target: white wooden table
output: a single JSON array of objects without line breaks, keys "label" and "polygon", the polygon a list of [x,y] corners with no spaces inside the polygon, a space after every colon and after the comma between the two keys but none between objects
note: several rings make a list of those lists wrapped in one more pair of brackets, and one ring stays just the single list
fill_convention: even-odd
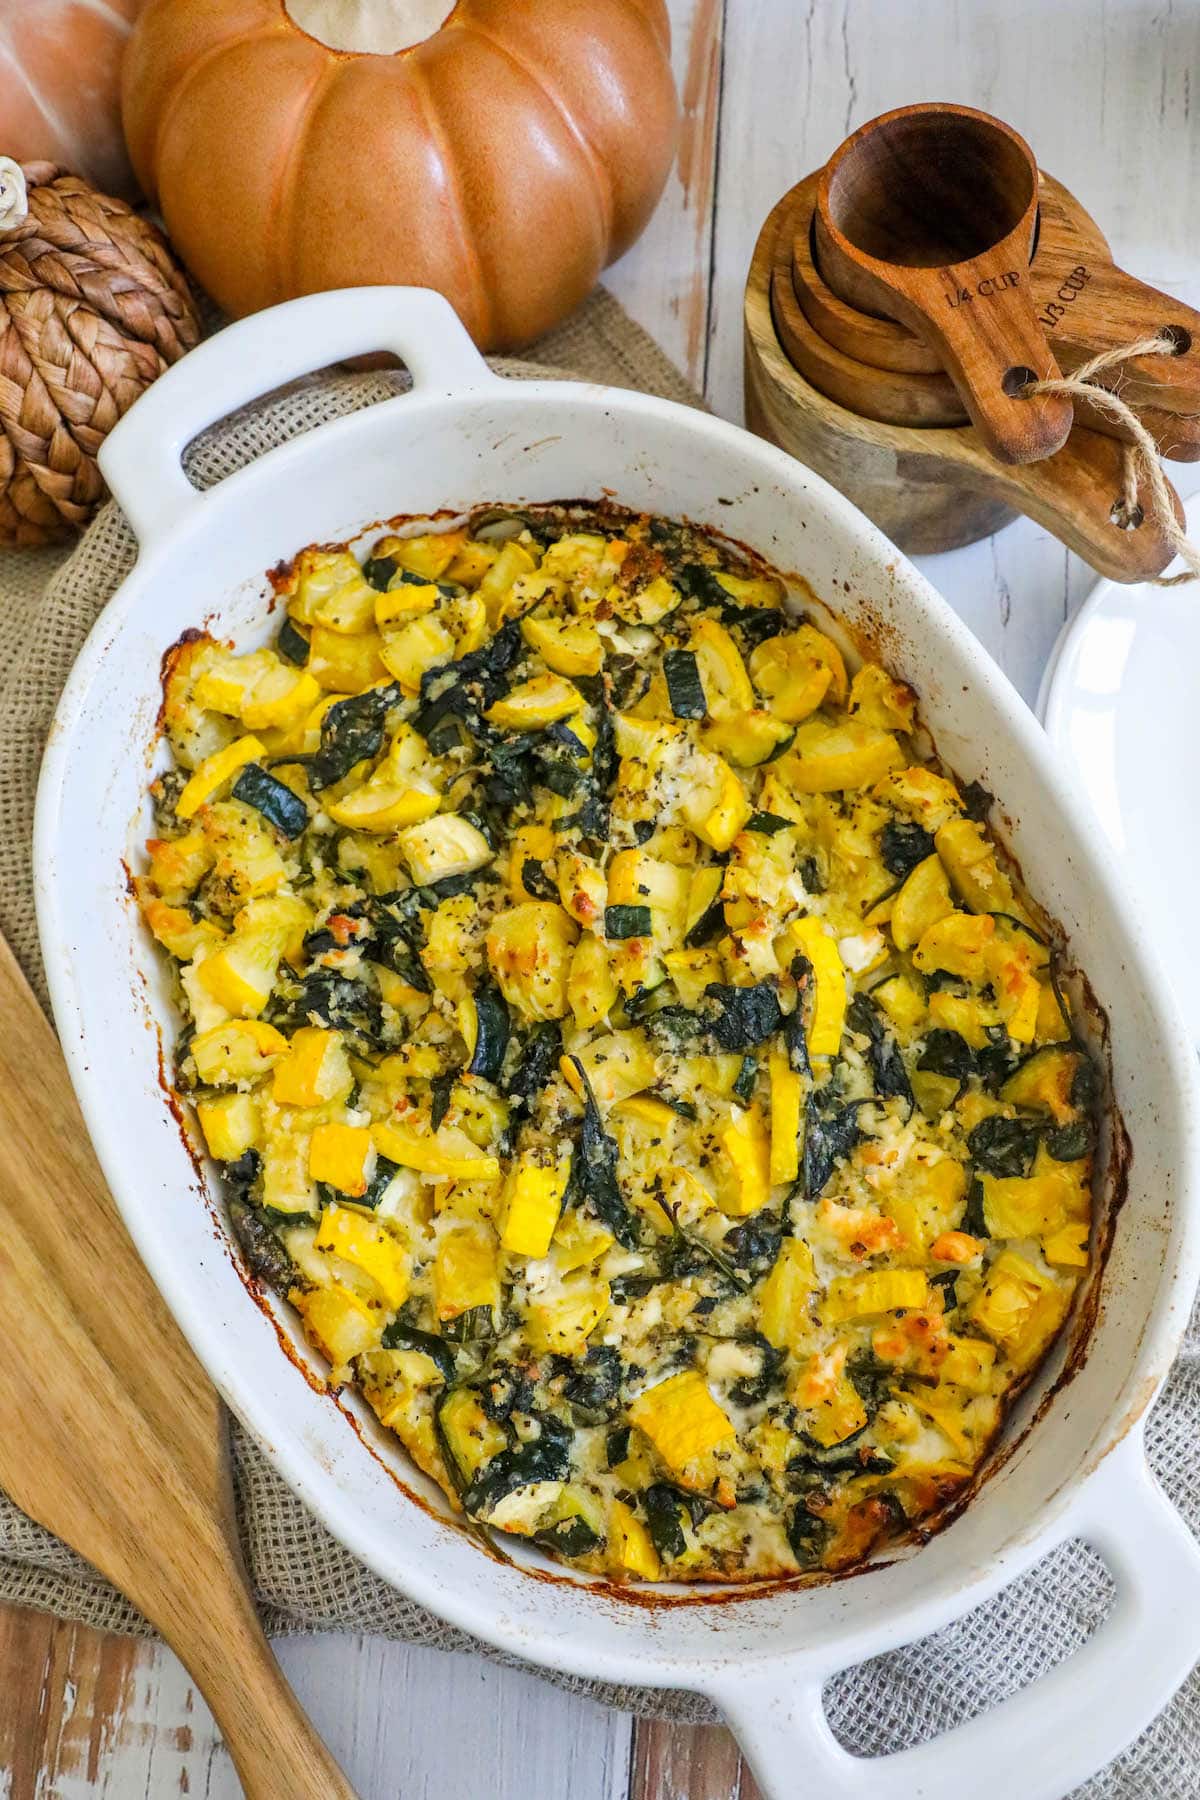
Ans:
[{"label": "white wooden table", "polygon": [[[686,111],[681,157],[661,209],[645,237],[610,275],[611,287],[726,417],[741,418],[741,302],[746,268],[760,221],[785,188],[822,162],[849,129],[891,106],[921,99],[954,99],[996,112],[1024,131],[1044,165],[1069,185],[1106,229],[1123,265],[1199,304],[1200,115],[1200,4],[1189,0],[795,0],[671,0],[677,69]],[[750,1800],[756,1790],[724,1732],[645,1727],[478,1660],[348,1636],[285,1641],[280,1655],[299,1692],[365,1800],[527,1800]],[[177,1793],[233,1800],[238,1786],[203,1703],[170,1653],[21,1614],[0,1612],[0,1796],[21,1800],[74,1800],[86,1794],[121,1800]],[[1058,630],[1093,582],[1091,572],[1037,527],[1021,520],[991,542],[923,562],[928,573],[1031,701]],[[1173,471],[1185,495],[1200,487],[1200,467]]]}]

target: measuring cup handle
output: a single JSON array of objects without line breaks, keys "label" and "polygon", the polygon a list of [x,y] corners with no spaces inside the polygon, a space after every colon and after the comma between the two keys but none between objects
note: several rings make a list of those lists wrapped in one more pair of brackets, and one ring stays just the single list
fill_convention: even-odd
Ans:
[{"label": "measuring cup handle", "polygon": [[1028,266],[997,267],[991,256],[947,270],[913,271],[912,287],[919,287],[923,296],[909,321],[940,358],[972,420],[991,452],[1004,464],[1027,465],[1055,454],[1066,442],[1074,417],[1070,398],[1057,395],[1026,395],[1020,390],[1032,380],[1058,379],[1060,374],[1032,305]]},{"label": "measuring cup handle", "polygon": [[[1119,582],[1132,583],[1153,579],[1164,571],[1175,552],[1152,508],[1144,483],[1139,490],[1143,516],[1135,528],[1124,528],[1124,446],[1115,438],[1076,425],[1064,447],[1050,459],[1020,467],[998,468],[978,440],[975,461],[981,485],[1011,506],[1037,520],[1101,574]],[[1183,506],[1168,482],[1178,521],[1183,522]]]}]

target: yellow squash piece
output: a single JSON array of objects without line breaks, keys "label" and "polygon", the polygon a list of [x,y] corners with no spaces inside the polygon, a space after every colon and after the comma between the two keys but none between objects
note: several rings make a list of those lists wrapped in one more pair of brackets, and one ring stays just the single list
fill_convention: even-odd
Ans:
[{"label": "yellow squash piece", "polygon": [[434,1264],[434,1293],[439,1320],[450,1320],[482,1306],[493,1310],[501,1300],[497,1238],[490,1225],[480,1219],[454,1223],[439,1233]]},{"label": "yellow squash piece", "polygon": [[803,1347],[813,1328],[811,1298],[818,1286],[812,1251],[803,1239],[791,1236],[784,1238],[776,1263],[760,1289],[759,1315],[762,1332],[776,1348],[795,1352]]},{"label": "yellow squash piece", "polygon": [[771,1184],[795,1181],[798,1173],[799,1151],[799,1136],[802,1116],[803,1088],[800,1076],[790,1068],[786,1055],[774,1050],[769,1061],[770,1093],[770,1156],[769,1175]]},{"label": "yellow squash piece", "polygon": [[823,1309],[823,1318],[827,1324],[834,1325],[850,1320],[894,1311],[917,1309],[927,1305],[929,1297],[928,1283],[923,1271],[912,1269],[892,1269],[866,1272],[851,1276],[834,1278],[830,1283]]},{"label": "yellow squash piece", "polygon": [[314,1127],[309,1150],[309,1171],[314,1181],[325,1183],[351,1198],[361,1197],[367,1190],[374,1162],[374,1148],[369,1128],[337,1123],[322,1123]]},{"label": "yellow squash piece", "polygon": [[584,701],[581,692],[565,677],[550,674],[536,677],[516,686],[488,709],[486,716],[490,723],[502,729],[515,730],[540,730],[557,721],[569,718],[583,709]]},{"label": "yellow squash piece", "polygon": [[593,1028],[603,1023],[618,1000],[620,990],[613,975],[607,944],[590,932],[583,932],[572,952],[566,986],[566,1000],[575,1024],[582,1030]]},{"label": "yellow squash piece", "polygon": [[609,1550],[619,1569],[637,1579],[655,1581],[661,1578],[661,1563],[647,1528],[626,1503],[614,1498],[610,1509],[608,1540]]},{"label": "yellow squash piece", "polygon": [[419,692],[422,678],[428,671],[451,661],[456,653],[455,640],[447,625],[436,614],[428,613],[385,631],[379,641],[379,656],[387,672],[393,676],[407,693],[415,695]]},{"label": "yellow squash piece", "polygon": [[526,1334],[531,1348],[537,1353],[571,1356],[581,1353],[607,1310],[610,1296],[608,1283],[594,1276],[589,1269],[580,1269],[567,1275],[550,1290],[531,1301],[526,1324]]},{"label": "yellow squash piece", "polygon": [[771,1142],[761,1110],[756,1104],[746,1109],[735,1109],[731,1121],[720,1131],[720,1141],[727,1163],[720,1180],[720,1204],[723,1211],[734,1217],[743,1217],[758,1211],[769,1199],[771,1180]]},{"label": "yellow squash piece", "polygon": [[487,960],[508,1002],[528,1018],[548,1020],[563,1017],[568,1009],[567,988],[573,950],[579,938],[579,928],[562,907],[551,901],[529,901],[498,914],[487,932],[486,945]]},{"label": "yellow squash piece", "polygon": [[748,712],[755,707],[754,690],[739,650],[728,629],[707,615],[699,618],[693,626],[691,646],[699,671],[709,714],[714,718],[728,718]]},{"label": "yellow squash piece", "polygon": [[1000,1091],[1000,1097],[1013,1105],[1047,1113],[1057,1125],[1072,1120],[1076,1112],[1071,1096],[1081,1062],[1080,1054],[1072,1048],[1046,1047],[1029,1056],[1006,1081]]},{"label": "yellow squash piece", "polygon": [[454,813],[445,813],[401,831],[398,838],[402,854],[414,882],[419,885],[427,885],[439,880],[474,872],[492,860],[494,852],[483,834],[467,820]]},{"label": "yellow squash piece", "polygon": [[350,1289],[340,1284],[333,1283],[308,1291],[293,1288],[289,1297],[302,1316],[307,1334],[316,1347],[332,1364],[332,1379],[337,1382],[345,1378],[352,1360],[378,1344],[386,1317]]},{"label": "yellow squash piece", "polygon": [[854,718],[847,718],[834,726],[812,718],[798,726],[793,747],[783,760],[785,776],[795,793],[812,794],[865,788],[905,761],[895,736]]},{"label": "yellow squash piece", "polygon": [[374,595],[374,615],[377,626],[383,631],[433,612],[441,596],[437,583],[430,581],[402,581],[385,591]]},{"label": "yellow squash piece", "polygon": [[811,964],[816,990],[807,1036],[808,1047],[811,1055],[836,1055],[840,1048],[848,1002],[845,970],[836,941],[817,917],[808,916],[792,922],[786,934],[784,965],[789,967],[793,951],[799,951]]},{"label": "yellow squash piece", "polygon": [[440,796],[435,790],[412,787],[400,789],[384,785],[367,784],[328,804],[326,810],[334,821],[351,829],[387,833],[422,822],[435,814],[440,804]]},{"label": "yellow squash piece", "polygon": [[355,1208],[334,1204],[324,1210],[315,1240],[316,1249],[332,1252],[359,1271],[373,1283],[384,1303],[391,1309],[398,1308],[407,1296],[410,1284],[409,1259],[400,1240],[385,1223]]},{"label": "yellow squash piece", "polygon": [[995,921],[989,916],[953,912],[926,928],[913,954],[914,965],[922,972],[944,971],[970,981],[980,982],[986,979],[988,971],[987,953],[995,932]]},{"label": "yellow squash piece", "polygon": [[1051,1277],[1044,1275],[1034,1264],[1014,1250],[1005,1250],[998,1256],[988,1271],[982,1288],[967,1310],[974,1324],[999,1344],[1015,1367],[1024,1370],[1038,1358],[1065,1318],[1070,1302],[1070,1289],[1060,1289]]},{"label": "yellow squash piece", "polygon": [[493,1181],[499,1178],[501,1171],[498,1159],[481,1151],[460,1129],[444,1124],[436,1131],[418,1131],[412,1124],[376,1124],[373,1130],[375,1145],[380,1153],[401,1166],[434,1176],[471,1181]]},{"label": "yellow squash piece", "polygon": [[714,1399],[701,1376],[696,1371],[686,1371],[669,1378],[639,1395],[629,1407],[629,1418],[650,1439],[662,1460],[673,1472],[682,1473],[688,1465],[736,1437],[735,1426]]},{"label": "yellow squash piece", "polygon": [[287,1056],[277,1064],[273,1077],[273,1097],[278,1103],[306,1108],[319,1106],[325,1102],[344,1098],[352,1089],[354,1078],[340,1032],[317,1027],[305,1026],[298,1029],[291,1039]]},{"label": "yellow squash piece", "polygon": [[263,743],[252,734],[240,738],[205,759],[188,779],[175,804],[175,812],[180,819],[189,820],[249,763],[259,761],[265,753]]},{"label": "yellow squash piece", "polygon": [[727,852],[751,815],[753,808],[741,781],[733,769],[719,756],[703,752],[693,759],[689,781],[681,803],[682,814],[703,841],[720,853]]},{"label": "yellow squash piece", "polygon": [[252,1094],[241,1092],[229,1092],[216,1096],[199,1099],[196,1104],[197,1115],[209,1154],[219,1161],[237,1161],[248,1149],[257,1148],[261,1141],[261,1120],[258,1102]]},{"label": "yellow squash piece", "polygon": [[[578,1055],[598,1104],[603,1110],[615,1105],[652,1084],[656,1071],[656,1053],[643,1032],[636,1028],[610,1033],[594,1039]],[[572,1059],[564,1056],[562,1070],[565,1078],[577,1094],[582,1096],[583,1088]]]},{"label": "yellow squash piece", "polygon": [[603,643],[594,625],[586,619],[535,613],[526,615],[522,620],[522,635],[527,643],[540,654],[551,671],[566,676],[599,674],[603,664]]},{"label": "yellow squash piece", "polygon": [[255,1081],[270,1071],[288,1051],[288,1040],[276,1029],[257,1020],[244,1020],[221,1024],[199,1033],[191,1040],[190,1053],[201,1082],[208,1086],[227,1085],[245,1081]]},{"label": "yellow squash piece", "polygon": [[916,865],[904,882],[893,903],[890,920],[891,933],[897,949],[904,951],[912,949],[932,926],[955,910],[946,870],[936,855],[932,855]]},{"label": "yellow squash piece", "polygon": [[910,733],[914,728],[917,697],[912,688],[888,674],[879,664],[867,662],[857,671],[851,684],[848,703],[850,713],[882,729]]},{"label": "yellow squash piece", "polygon": [[507,1177],[502,1206],[501,1242],[505,1251],[531,1258],[542,1258],[547,1254],[559,1217],[571,1169],[571,1157],[567,1155],[552,1163],[541,1162],[531,1157],[522,1157],[515,1162]]},{"label": "yellow squash piece", "polygon": [[386,678],[388,671],[382,655],[383,641],[375,631],[356,636],[345,636],[324,626],[315,625],[312,632],[307,670],[321,688],[337,694],[354,695]]},{"label": "yellow squash piece", "polygon": [[750,673],[754,684],[769,700],[772,710],[783,720],[795,724],[809,717],[828,695],[833,700],[842,700],[846,693],[846,673],[843,658],[832,640],[808,624],[767,639],[750,656]]}]

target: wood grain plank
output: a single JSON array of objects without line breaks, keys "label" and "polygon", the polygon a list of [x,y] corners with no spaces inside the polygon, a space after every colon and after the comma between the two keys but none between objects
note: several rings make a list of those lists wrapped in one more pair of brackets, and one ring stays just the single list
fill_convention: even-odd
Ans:
[{"label": "wood grain plank", "polygon": [[760,1800],[759,1789],[740,1756],[734,1739],[724,1727],[676,1725],[658,1721],[641,1721],[636,1728],[629,1800]]},{"label": "wood grain plank", "polygon": [[711,286],[725,0],[671,0],[673,61],[683,114],[679,155],[660,206],[645,235],[605,277],[607,285],[697,386],[704,388],[710,336],[709,301]]},{"label": "wood grain plank", "polygon": [[128,1800],[134,1795],[189,1794],[195,1800],[234,1800],[241,1791],[212,1719],[179,1661],[156,1642],[117,1637],[18,1609],[0,1609],[0,1681],[6,1702],[0,1710],[0,1791],[10,1800],[85,1800]]},{"label": "wood grain plank", "polygon": [[[325,1636],[284,1639],[274,1647],[296,1690],[345,1767],[362,1800],[435,1800],[479,1793],[484,1769],[489,1794],[511,1800],[527,1792],[530,1772],[536,1770],[541,1791],[582,1800],[621,1800],[629,1789],[631,1720],[564,1693],[533,1676],[482,1661],[370,1638]],[[242,1790],[211,1715],[183,1666],[160,1642],[117,1637],[14,1608],[0,1608],[0,1794],[7,1800],[148,1800],[176,1793],[194,1800],[237,1800]]]}]

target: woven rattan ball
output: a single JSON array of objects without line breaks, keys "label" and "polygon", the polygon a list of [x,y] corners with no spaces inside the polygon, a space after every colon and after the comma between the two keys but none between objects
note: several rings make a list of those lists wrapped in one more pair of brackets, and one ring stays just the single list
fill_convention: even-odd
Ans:
[{"label": "woven rattan ball", "polygon": [[106,493],[95,458],[108,431],[153,380],[199,340],[201,324],[186,281],[160,233],[121,201],[100,194],[81,179],[49,164],[20,165],[0,156],[0,544],[34,546],[61,538],[84,526]]}]

